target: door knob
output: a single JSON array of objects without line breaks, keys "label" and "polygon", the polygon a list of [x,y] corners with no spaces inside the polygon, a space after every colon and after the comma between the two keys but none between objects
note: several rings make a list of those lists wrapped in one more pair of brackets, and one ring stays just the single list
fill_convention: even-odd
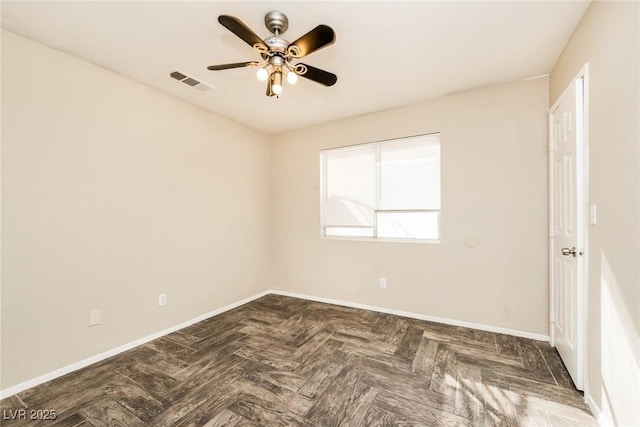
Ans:
[{"label": "door knob", "polygon": [[562,248],[561,250],[561,254],[565,256],[567,256],[571,255],[576,258],[576,254],[577,252],[575,247],[571,247],[573,248]]}]

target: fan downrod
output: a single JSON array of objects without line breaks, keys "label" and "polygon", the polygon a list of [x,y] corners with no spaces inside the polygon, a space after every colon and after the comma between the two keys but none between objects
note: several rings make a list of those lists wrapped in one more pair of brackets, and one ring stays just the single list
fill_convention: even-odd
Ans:
[{"label": "fan downrod", "polygon": [[275,35],[279,35],[283,33],[287,30],[288,26],[288,18],[282,12],[276,11],[271,11],[265,15],[265,25],[270,32]]}]

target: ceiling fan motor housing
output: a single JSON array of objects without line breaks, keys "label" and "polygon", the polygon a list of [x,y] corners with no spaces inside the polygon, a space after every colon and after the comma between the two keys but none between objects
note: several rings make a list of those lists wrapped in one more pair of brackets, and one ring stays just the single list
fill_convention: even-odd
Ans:
[{"label": "ceiling fan motor housing", "polygon": [[271,36],[264,39],[264,43],[269,47],[270,51],[275,52],[280,52],[284,53],[289,45],[288,41],[279,37]]}]

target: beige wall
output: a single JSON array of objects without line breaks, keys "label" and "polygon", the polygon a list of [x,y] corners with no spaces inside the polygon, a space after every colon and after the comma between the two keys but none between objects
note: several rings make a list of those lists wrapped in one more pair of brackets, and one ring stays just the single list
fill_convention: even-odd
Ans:
[{"label": "beige wall", "polygon": [[589,121],[590,181],[589,202],[598,206],[598,225],[590,227],[589,304],[589,393],[606,418],[616,425],[635,426],[640,425],[640,264],[640,177],[638,173],[640,161],[640,104],[639,100],[640,58],[640,2],[604,2],[596,1],[590,6],[558,61],[550,77],[550,105],[554,102],[584,64],[589,62]]},{"label": "beige wall", "polygon": [[[267,137],[105,70],[7,32],[2,31],[2,258],[2,389],[174,325],[259,292],[269,285],[269,193],[268,146]],[[88,312],[101,309],[102,325],[88,328]],[[158,293],[168,293],[168,306],[160,309],[157,304]]]},{"label": "beige wall", "polygon": [[[547,246],[547,78],[541,78],[466,92],[405,107],[278,135],[271,138],[272,250],[272,274],[274,288],[283,290],[541,334],[548,335]],[[442,190],[442,240],[440,244],[398,243],[320,239],[319,216],[319,150],[326,148],[432,132],[441,132]],[[472,250],[464,245],[465,236],[478,236],[480,245]],[[387,278],[387,289],[378,288],[378,277]]]}]

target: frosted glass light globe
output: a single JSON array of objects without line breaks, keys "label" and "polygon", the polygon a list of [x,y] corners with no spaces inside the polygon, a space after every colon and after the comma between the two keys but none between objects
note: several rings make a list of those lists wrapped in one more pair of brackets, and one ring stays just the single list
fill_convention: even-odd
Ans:
[{"label": "frosted glass light globe", "polygon": [[265,81],[268,79],[269,75],[269,74],[266,68],[259,68],[257,72],[257,78],[261,81]]}]

